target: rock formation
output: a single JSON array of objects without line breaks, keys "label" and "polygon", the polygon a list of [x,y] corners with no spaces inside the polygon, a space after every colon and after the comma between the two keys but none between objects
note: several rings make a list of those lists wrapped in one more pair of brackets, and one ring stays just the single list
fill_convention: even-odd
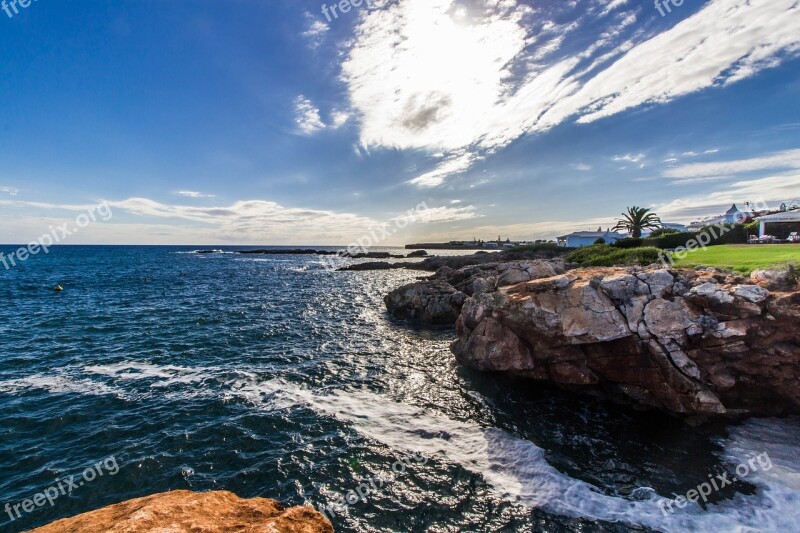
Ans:
[{"label": "rock formation", "polygon": [[518,261],[506,263],[489,263],[464,267],[457,270],[444,266],[439,269],[433,279],[407,285],[395,290],[383,299],[390,313],[397,318],[413,320],[425,323],[440,325],[454,324],[460,315],[461,309],[467,297],[486,291],[492,291],[499,287],[565,272],[562,261]]},{"label": "rock formation", "polygon": [[392,292],[383,299],[390,313],[397,318],[412,320],[435,325],[446,325],[455,323],[459,315],[466,297],[464,293],[460,292],[444,281],[429,281],[416,283],[404,286]]},{"label": "rock formation", "polygon": [[769,414],[785,411],[800,412],[800,292],[771,292],[766,289],[715,269],[699,271],[637,270],[621,268],[577,269],[566,274],[521,283],[493,292],[483,292],[466,301],[457,323],[458,340],[451,347],[460,363],[482,371],[501,371],[571,387],[589,387],[640,405],[682,414],[713,415],[738,413]]},{"label": "rock formation", "polygon": [[157,531],[170,532],[219,533],[234,531],[252,533],[333,533],[333,526],[321,514],[309,507],[294,507],[287,509],[276,501],[262,498],[242,499],[229,492],[196,493],[188,491],[175,491],[127,501],[71,518],[60,520],[32,531],[38,533],[140,533]]},{"label": "rock formation", "polygon": [[481,371],[503,372],[531,379],[551,382],[567,388],[589,391],[639,406],[685,415],[726,415],[800,413],[800,296],[793,273],[755,272],[751,279],[714,269],[670,270],[659,268],[591,268],[566,271],[562,260],[480,264],[457,269],[442,267],[432,279],[403,287],[386,297],[387,308],[396,316],[446,324],[457,314],[457,339],[451,348],[460,364]]}]

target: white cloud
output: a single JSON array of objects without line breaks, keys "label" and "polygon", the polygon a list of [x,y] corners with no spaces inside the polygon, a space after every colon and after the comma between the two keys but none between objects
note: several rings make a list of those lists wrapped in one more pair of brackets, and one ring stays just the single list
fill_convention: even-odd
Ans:
[{"label": "white cloud", "polygon": [[435,169],[419,176],[409,182],[421,188],[429,188],[436,187],[442,184],[447,177],[456,174],[461,173],[469,169],[474,162],[480,158],[473,153],[465,151],[460,151],[450,157],[439,163]]},{"label": "white cloud", "polygon": [[[411,182],[427,188],[442,185],[448,176],[468,169],[453,160],[468,161],[467,151],[475,156],[490,154],[523,135],[546,130],[571,119],[584,124],[647,104],[661,104],[709,87],[721,87],[750,76],[800,52],[800,13],[795,0],[711,0],[701,10],[656,36],[638,30],[625,37],[613,26],[598,43],[590,44],[583,53],[564,50],[564,37],[580,27],[596,27],[598,17],[622,6],[624,2],[612,1],[572,22],[559,26],[549,21],[534,20],[532,9],[515,0],[487,0],[466,14],[454,8],[454,0],[405,0],[368,13],[361,19],[343,65],[342,77],[348,87],[351,103],[359,119],[362,146],[423,150],[446,153],[444,162],[433,171]],[[617,12],[605,24],[632,24],[632,12]]]},{"label": "white cloud", "polygon": [[320,46],[325,36],[329,30],[329,25],[310,14],[306,11],[305,15],[307,23],[307,29],[301,34],[309,40],[309,46],[312,48],[316,48]]},{"label": "white cloud", "polygon": [[683,165],[666,170],[663,176],[677,180],[716,180],[743,173],[768,170],[781,170],[800,169],[800,149],[793,149],[767,155],[744,159],[703,163],[698,163]]},{"label": "white cloud", "polygon": [[[387,224],[370,217],[350,213],[282,206],[275,202],[256,200],[239,201],[229,205],[203,207],[167,204],[146,198],[129,198],[125,200],[104,202],[113,210],[113,230],[99,228],[94,238],[89,234],[82,242],[152,243],[253,244],[343,245],[353,242]],[[52,216],[30,217],[31,209],[50,211],[85,212],[95,205],[54,204],[13,200],[0,200],[0,206],[21,210],[19,215],[14,215],[9,223],[0,224],[0,238],[7,234],[31,238],[30,227],[41,227],[43,232],[48,228],[47,221],[74,221],[74,217]],[[471,205],[459,207],[443,206],[417,210],[410,216],[405,211],[397,216],[420,225],[469,220],[481,217],[475,207]],[[401,244],[407,233],[398,230],[394,236],[396,244]],[[26,228],[20,221],[36,220]],[[414,223],[406,231],[413,231]]]},{"label": "white cloud", "polygon": [[426,223],[434,223],[449,222],[467,220],[478,218],[482,216],[478,214],[475,207],[471,205],[462,207],[438,207],[430,208],[421,211],[413,218],[415,222]]},{"label": "white cloud", "polygon": [[500,235],[503,239],[510,238],[515,240],[552,239],[558,236],[571,233],[575,231],[594,231],[599,227],[605,229],[614,226],[615,215],[610,217],[581,220],[551,220],[532,223],[504,224],[490,224],[467,228],[457,231],[445,231],[428,234],[428,238],[434,241],[469,240],[473,238],[493,239]]},{"label": "white cloud", "polygon": [[571,166],[576,170],[581,171],[591,171],[593,167],[590,165],[582,163],[578,163]]},{"label": "white cloud", "polygon": [[616,162],[626,162],[639,163],[645,159],[645,154],[625,154],[627,155],[616,156],[611,159]]},{"label": "white cloud", "polygon": [[329,118],[329,123],[327,124],[322,120],[321,113],[318,107],[313,104],[311,100],[300,94],[295,100],[295,121],[299,128],[300,132],[306,135],[310,135],[326,129],[337,129],[347,123],[351,116],[348,112],[336,109],[331,112]]},{"label": "white cloud", "polygon": [[0,191],[1,193],[5,193],[11,196],[15,196],[19,193],[19,189],[11,187],[0,187]]},{"label": "white cloud", "polygon": [[306,135],[310,135],[322,130],[326,127],[321,118],[319,109],[313,105],[311,101],[300,94],[295,100],[295,120],[301,132]]},{"label": "white cloud", "polygon": [[175,194],[186,197],[191,198],[214,198],[216,195],[205,194],[200,192],[194,191],[176,191]]},{"label": "white cloud", "polygon": [[330,127],[337,129],[346,123],[350,118],[350,114],[346,112],[336,110],[331,113],[331,122]]},{"label": "white cloud", "polygon": [[609,0],[601,13],[601,16],[604,16],[608,14],[612,11],[619,8],[626,4],[627,4],[628,0]]},{"label": "white cloud", "polygon": [[800,188],[800,172],[796,170],[755,179],[741,180],[725,186],[723,189],[700,195],[677,199],[656,207],[659,215],[678,221],[689,222],[703,217],[722,213],[735,203],[742,209],[747,201],[760,205],[765,203],[774,208],[778,207],[781,203],[800,199],[798,192]]}]

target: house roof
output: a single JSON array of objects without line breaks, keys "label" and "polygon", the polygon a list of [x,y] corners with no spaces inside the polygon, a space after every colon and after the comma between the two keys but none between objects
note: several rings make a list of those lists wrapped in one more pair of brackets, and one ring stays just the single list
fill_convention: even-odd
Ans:
[{"label": "house roof", "polygon": [[733,205],[726,213],[726,215],[732,215],[740,212],[740,211],[736,205],[737,204],[733,204]]},{"label": "house roof", "polygon": [[597,238],[606,237],[612,237],[623,238],[624,235],[614,232],[608,232],[604,231],[600,232],[594,231],[581,231],[559,237],[557,238],[578,237],[593,237]]},{"label": "house roof", "polygon": [[762,216],[757,218],[758,221],[763,222],[795,222],[800,221],[800,209],[795,211],[790,211],[778,213]]}]

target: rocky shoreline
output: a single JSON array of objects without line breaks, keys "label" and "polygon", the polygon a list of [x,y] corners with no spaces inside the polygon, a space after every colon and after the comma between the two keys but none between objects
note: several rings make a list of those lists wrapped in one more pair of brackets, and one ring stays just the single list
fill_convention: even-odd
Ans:
[{"label": "rocky shoreline", "polygon": [[[677,415],[702,419],[737,416],[768,415],[800,412],[800,292],[792,272],[756,272],[749,278],[711,268],[680,270],[653,266],[645,268],[573,268],[560,259],[487,261],[480,257],[479,264],[441,265],[433,276],[394,290],[384,300],[392,316],[434,325],[455,324],[458,337],[450,347],[458,362],[474,370],[504,373],[537,382],[549,382],[569,390],[589,393],[644,409],[656,409]],[[458,259],[469,264],[469,256]]]}]

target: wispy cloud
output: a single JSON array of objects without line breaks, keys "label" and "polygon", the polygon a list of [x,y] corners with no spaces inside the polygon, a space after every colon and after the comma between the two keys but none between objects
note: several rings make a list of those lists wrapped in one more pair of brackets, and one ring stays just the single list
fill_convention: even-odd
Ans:
[{"label": "wispy cloud", "polygon": [[475,161],[480,157],[471,152],[465,151],[461,151],[455,153],[438,164],[433,170],[423,174],[409,182],[421,188],[427,188],[436,187],[442,184],[446,177],[463,172],[469,169]]},{"label": "wispy cloud", "polygon": [[305,96],[301,95],[295,99],[295,121],[301,133],[307,135],[311,135],[322,130],[326,127],[321,118],[319,109]]},{"label": "wispy cloud", "polygon": [[305,15],[307,25],[307,29],[302,34],[302,36],[308,39],[310,48],[317,48],[321,45],[323,40],[329,29],[329,25],[313,16],[310,12],[306,12]]},{"label": "wispy cloud", "polygon": [[668,169],[664,172],[664,176],[676,180],[716,180],[746,173],[771,170],[783,170],[800,169],[800,149],[793,149],[762,156],[743,159],[711,162],[705,163],[695,163],[683,165]]},{"label": "wispy cloud", "polygon": [[187,191],[176,191],[175,194],[186,197],[191,198],[212,198],[216,197],[215,195],[207,194],[195,191]]},{"label": "wispy cloud", "polygon": [[462,207],[449,207],[445,206],[429,208],[417,214],[414,218],[415,222],[427,223],[454,222],[479,218],[483,215],[478,214],[476,207],[471,205]]},{"label": "wispy cloud", "polygon": [[294,104],[295,121],[301,133],[305,135],[310,135],[326,129],[337,129],[347,123],[351,116],[349,112],[336,109],[330,112],[329,120],[327,124],[323,121],[320,109],[313,104],[311,100],[300,94],[295,100]]},{"label": "wispy cloud", "polygon": [[616,156],[611,159],[616,162],[624,162],[639,163],[645,159],[645,154],[625,154],[627,155]]},{"label": "wispy cloud", "polygon": [[[135,197],[119,201],[105,201],[115,212],[114,223],[117,227],[115,235],[124,235],[127,227],[129,243],[131,238],[140,239],[144,242],[187,242],[247,244],[317,244],[346,245],[395,217],[403,217],[418,224],[429,225],[481,218],[475,206],[432,206],[409,217],[408,212],[388,213],[385,220],[344,212],[284,206],[275,202],[260,200],[246,200],[224,205],[202,207],[187,205],[163,203],[152,199]],[[84,212],[94,205],[58,204],[12,200],[0,200],[0,206],[22,210],[23,214],[33,208],[46,212]],[[59,220],[56,216],[43,216],[41,220]],[[402,239],[403,232],[398,232],[397,238]],[[169,241],[171,235],[175,240]]]},{"label": "wispy cloud", "polygon": [[335,110],[331,113],[330,122],[330,127],[337,129],[347,123],[351,116],[350,113],[343,111]]},{"label": "wispy cloud", "polygon": [[757,202],[765,202],[773,208],[777,207],[784,202],[790,202],[800,199],[800,171],[794,170],[782,173],[774,174],[755,179],[742,180],[727,184],[723,188],[700,195],[679,198],[667,203],[656,206],[662,219],[666,216],[675,220],[688,222],[701,217],[722,213],[734,203],[743,205],[746,201]]},{"label": "wispy cloud", "polygon": [[0,187],[0,193],[4,193],[9,195],[11,196],[15,196],[19,193],[19,189],[11,187]]},{"label": "wispy cloud", "polygon": [[[421,187],[441,186],[449,176],[468,170],[462,163],[492,153],[524,135],[544,131],[570,120],[585,124],[645,105],[659,105],[704,89],[724,87],[776,65],[800,52],[800,13],[795,0],[710,0],[702,9],[657,36],[634,29],[631,22],[637,18],[626,2],[615,1],[592,7],[569,23],[557,24],[541,18],[543,14],[515,0],[485,2],[482,10],[455,10],[453,0],[405,0],[368,13],[360,21],[341,72],[359,120],[362,146],[421,150],[446,153],[440,167],[410,182]],[[575,51],[578,41],[567,44],[578,27],[591,27],[600,24],[612,25],[603,40]]]}]

